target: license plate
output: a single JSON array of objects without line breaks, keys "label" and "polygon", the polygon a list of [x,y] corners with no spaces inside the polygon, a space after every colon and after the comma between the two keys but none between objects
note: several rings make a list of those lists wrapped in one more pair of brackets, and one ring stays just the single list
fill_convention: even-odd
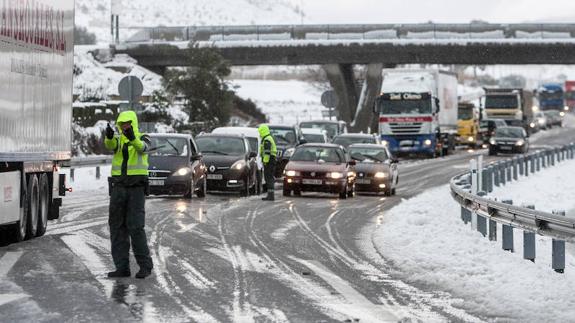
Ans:
[{"label": "license plate", "polygon": [[508,146],[501,146],[500,149],[503,150],[512,150],[512,147]]},{"label": "license plate", "polygon": [[369,179],[356,179],[356,183],[359,184],[371,184],[371,180]]},{"label": "license plate", "polygon": [[207,179],[214,180],[221,180],[223,179],[223,175],[221,174],[208,174],[207,177]]},{"label": "license plate", "polygon": [[302,184],[311,185],[320,185],[322,184],[322,180],[320,179],[302,179]]},{"label": "license plate", "polygon": [[149,185],[152,186],[164,186],[165,181],[163,180],[149,180]]}]

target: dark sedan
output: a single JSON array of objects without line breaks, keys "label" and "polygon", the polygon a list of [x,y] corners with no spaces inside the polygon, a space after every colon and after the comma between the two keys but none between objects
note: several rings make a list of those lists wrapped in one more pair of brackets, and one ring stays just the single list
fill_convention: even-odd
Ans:
[{"label": "dark sedan", "polygon": [[355,174],[354,169],[355,161],[347,161],[344,150],[338,145],[330,144],[305,144],[296,148],[285,169],[285,174],[283,184],[283,196],[290,196],[292,192],[296,195],[300,195],[303,192],[321,192],[338,194],[341,199],[354,196],[355,190]]},{"label": "dark sedan", "polygon": [[380,138],[376,135],[371,134],[351,133],[343,134],[334,137],[332,143],[343,146],[345,148],[353,144],[381,144]]},{"label": "dark sedan", "polygon": [[496,129],[494,136],[490,140],[489,151],[489,155],[496,155],[499,153],[524,153],[528,152],[529,148],[529,142],[527,134],[522,127],[502,127]]},{"label": "dark sedan", "polygon": [[392,157],[387,149],[381,145],[371,144],[355,144],[348,147],[349,154],[353,160],[358,161],[355,167],[356,177],[356,191],[360,192],[373,192],[377,193],[382,192],[387,196],[395,194],[399,178],[398,174],[397,159]]},{"label": "dark sedan", "polygon": [[206,185],[205,166],[196,144],[190,135],[172,134],[150,134],[151,142],[151,147],[148,158],[149,164],[149,186],[151,195],[183,195],[191,199],[194,193],[199,197],[204,197],[206,192]]},{"label": "dark sedan", "polygon": [[196,142],[200,151],[202,152],[207,169],[207,191],[239,191],[241,195],[246,196],[250,194],[256,194],[257,184],[257,163],[256,161],[257,153],[251,151],[248,140],[243,136],[238,135],[216,134],[205,134],[197,137]]}]

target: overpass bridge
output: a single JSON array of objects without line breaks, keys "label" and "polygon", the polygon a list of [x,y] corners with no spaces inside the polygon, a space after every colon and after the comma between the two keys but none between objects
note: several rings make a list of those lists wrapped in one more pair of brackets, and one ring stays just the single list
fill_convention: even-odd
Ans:
[{"label": "overpass bridge", "polygon": [[[338,109],[339,117],[352,124],[356,130],[363,130],[374,123],[371,109],[362,109],[372,105],[381,83],[381,67],[391,67],[401,64],[451,64],[474,65],[513,64],[575,64],[575,24],[434,24],[423,24],[322,25],[217,26],[160,27],[139,29],[128,39],[115,47],[116,52],[125,53],[138,60],[139,64],[161,73],[168,67],[187,65],[186,50],[190,44],[202,47],[215,48],[234,66],[259,65],[322,65],[332,85],[340,97]],[[367,65],[364,81],[365,95],[359,96],[353,72],[353,65]],[[361,96],[366,102],[359,102]]]}]

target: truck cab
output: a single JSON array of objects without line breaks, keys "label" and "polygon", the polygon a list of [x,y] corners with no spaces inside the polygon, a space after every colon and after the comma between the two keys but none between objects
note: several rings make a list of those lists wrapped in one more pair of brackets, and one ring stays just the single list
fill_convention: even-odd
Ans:
[{"label": "truck cab", "polygon": [[486,95],[484,101],[485,112],[488,119],[516,120],[523,121],[523,116],[521,94],[519,90],[509,89],[486,89]]},{"label": "truck cab", "polygon": [[560,111],[564,110],[565,105],[563,85],[558,83],[543,83],[537,90],[537,96],[539,103],[539,108],[541,111],[550,110],[555,110]]},{"label": "truck cab", "polygon": [[482,141],[480,127],[480,115],[479,110],[474,104],[465,102],[461,102],[458,106],[458,129],[457,140],[458,144],[471,146],[472,148],[482,144]]}]

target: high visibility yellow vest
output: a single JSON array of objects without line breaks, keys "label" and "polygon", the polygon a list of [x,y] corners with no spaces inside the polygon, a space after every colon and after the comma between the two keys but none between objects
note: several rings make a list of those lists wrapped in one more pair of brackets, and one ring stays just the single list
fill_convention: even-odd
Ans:
[{"label": "high visibility yellow vest", "polygon": [[[148,143],[144,139],[145,137],[139,133],[137,117],[134,111],[123,111],[118,117],[116,125],[120,134],[116,134],[112,139],[105,138],[105,144],[106,148],[114,151],[111,174],[113,176],[122,176],[122,166],[124,159],[124,152],[127,148],[128,156],[126,171],[125,175],[132,176],[141,175],[148,176],[148,156],[147,152],[148,148]],[[136,138],[130,142],[127,137],[122,134],[121,124],[126,122],[130,120]]]}]

